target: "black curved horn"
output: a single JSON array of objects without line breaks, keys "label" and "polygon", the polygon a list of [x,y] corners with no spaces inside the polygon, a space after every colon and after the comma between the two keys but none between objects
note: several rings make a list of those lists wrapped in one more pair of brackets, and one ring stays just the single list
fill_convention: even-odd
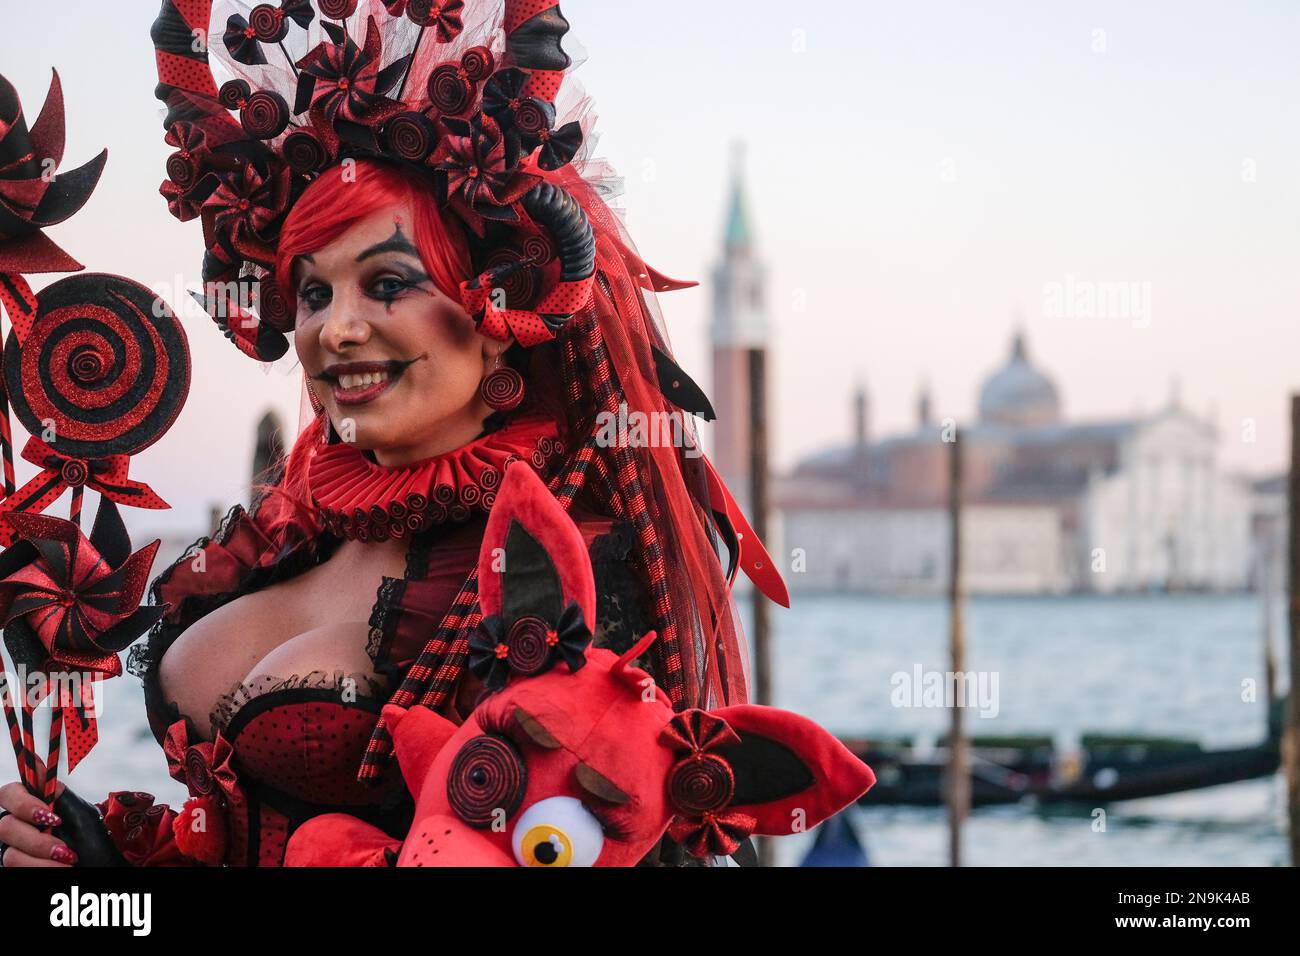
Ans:
[{"label": "black curved horn", "polygon": [[533,188],[522,200],[523,208],[533,220],[547,230],[555,242],[561,265],[560,281],[567,282],[588,278],[594,273],[596,252],[594,232],[585,213],[575,198],[563,188],[548,182],[543,182]]}]

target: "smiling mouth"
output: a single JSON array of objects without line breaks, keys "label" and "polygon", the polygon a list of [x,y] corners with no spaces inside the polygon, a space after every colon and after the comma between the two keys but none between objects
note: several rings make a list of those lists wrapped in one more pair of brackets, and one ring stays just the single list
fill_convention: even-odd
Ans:
[{"label": "smiling mouth", "polygon": [[333,398],[338,404],[353,406],[371,402],[387,391],[399,380],[406,369],[418,359],[404,360],[394,360],[379,362],[354,362],[333,364],[313,378],[329,385]]}]

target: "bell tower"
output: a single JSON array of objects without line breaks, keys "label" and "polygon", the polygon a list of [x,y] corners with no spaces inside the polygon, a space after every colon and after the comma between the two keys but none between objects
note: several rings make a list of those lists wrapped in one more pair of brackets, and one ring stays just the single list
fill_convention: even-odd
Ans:
[{"label": "bell tower", "polygon": [[[757,256],[743,173],[743,144],[733,145],[731,177],[721,253],[712,271],[713,299],[711,326],[713,373],[711,396],[718,418],[712,428],[711,459],[741,507],[748,513],[752,425],[751,408],[751,374],[756,350],[765,359],[770,333],[766,305],[766,271]],[[765,384],[770,392],[771,375]]]}]

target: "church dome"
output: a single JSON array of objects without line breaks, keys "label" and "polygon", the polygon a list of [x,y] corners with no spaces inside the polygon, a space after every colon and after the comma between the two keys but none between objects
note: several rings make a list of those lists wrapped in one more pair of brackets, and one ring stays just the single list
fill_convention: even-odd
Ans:
[{"label": "church dome", "polygon": [[1054,422],[1060,419],[1060,402],[1056,387],[1049,377],[1033,365],[1027,358],[1023,333],[1017,333],[1013,339],[1012,352],[1008,362],[986,380],[980,392],[979,411],[981,421],[1021,427],[1030,427]]}]

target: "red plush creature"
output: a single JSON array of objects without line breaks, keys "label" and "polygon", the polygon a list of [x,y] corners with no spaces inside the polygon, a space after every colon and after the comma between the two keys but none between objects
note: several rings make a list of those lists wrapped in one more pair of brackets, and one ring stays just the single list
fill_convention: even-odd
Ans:
[{"label": "red plush creature", "polygon": [[302,825],[288,842],[286,866],[384,865],[395,858],[398,866],[632,866],[667,832],[695,856],[737,854],[751,834],[783,835],[811,828],[857,799],[875,782],[872,771],[813,721],[775,708],[747,705],[674,713],[665,695],[634,662],[656,638],[653,632],[621,656],[589,645],[596,601],[591,568],[583,537],[535,473],[525,466],[507,469],[485,533],[478,569],[484,622],[470,649],[469,664],[490,690],[460,727],[425,707],[384,709],[403,776],[416,801],[414,824],[403,842],[347,814],[324,814]]}]

